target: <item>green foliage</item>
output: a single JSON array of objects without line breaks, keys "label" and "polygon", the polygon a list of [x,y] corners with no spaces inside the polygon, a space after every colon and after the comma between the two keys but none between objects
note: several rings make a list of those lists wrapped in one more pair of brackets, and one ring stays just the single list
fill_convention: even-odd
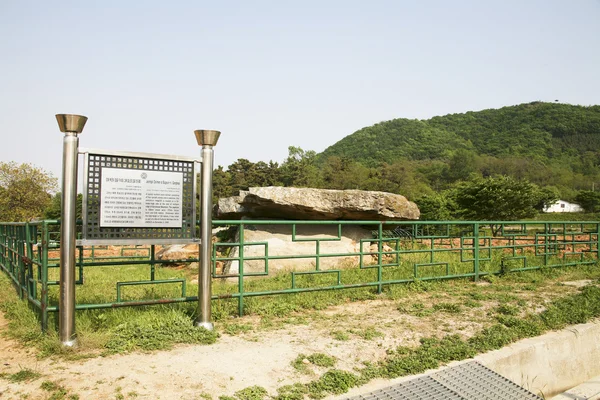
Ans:
[{"label": "green foliage", "polygon": [[453,314],[458,314],[462,311],[462,307],[458,304],[454,303],[441,302],[433,305],[434,310],[448,313]]},{"label": "green foliage", "polygon": [[[51,392],[50,397],[49,395],[48,400],[61,400],[67,398],[68,393],[68,391],[62,386],[54,382],[50,381],[44,381],[40,386],[40,388],[46,391]],[[68,398],[74,400],[80,397],[77,395],[70,395]]]},{"label": "green foliage", "polygon": [[342,394],[347,392],[351,388],[355,386],[359,379],[359,377],[352,373],[342,370],[332,369],[323,374],[319,379],[308,384],[308,390],[310,398],[323,398],[327,394]]},{"label": "green foliage", "polygon": [[421,212],[421,219],[428,221],[441,221],[454,219],[457,211],[457,206],[452,197],[448,192],[442,192],[421,197],[415,200],[415,202],[418,206]]},{"label": "green foliage", "polygon": [[[508,175],[517,179],[526,179],[541,187],[554,186],[562,198],[572,200],[579,190],[591,188],[591,182],[600,182],[600,106],[585,107],[560,104],[536,102],[495,109],[442,116],[422,121],[399,119],[384,122],[359,130],[326,149],[319,157],[322,162],[329,157],[347,157],[371,168],[383,169],[385,165],[400,163],[409,170],[416,167],[420,178],[425,180],[429,190],[439,191],[447,188],[454,182],[468,180],[478,176]],[[410,192],[403,189],[403,194]]]},{"label": "green foliage", "polygon": [[385,335],[384,334],[373,327],[366,327],[368,328],[361,329],[354,332],[354,333],[360,337],[365,340],[372,340],[376,338],[382,337]]},{"label": "green foliage", "polygon": [[332,332],[332,337],[336,340],[342,341],[346,341],[350,339],[348,332],[336,330]]},{"label": "green foliage", "polygon": [[334,366],[336,362],[335,358],[322,353],[315,353],[308,356],[307,359],[313,364],[320,367],[330,367]]},{"label": "green foliage", "polygon": [[519,311],[517,307],[510,304],[503,304],[499,306],[498,305],[497,312],[500,314],[510,316],[514,316],[518,315]]},{"label": "green foliage", "polygon": [[308,389],[307,385],[297,383],[292,385],[284,385],[278,389],[278,395],[273,400],[303,400],[305,394],[308,394]]},{"label": "green foliage", "polygon": [[[43,215],[43,219],[56,220],[61,220],[61,211],[62,195],[60,192],[53,195],[49,204],[45,209]],[[76,200],[76,218],[81,220],[82,216],[82,207],[83,195],[78,193]]]},{"label": "green foliage", "polygon": [[262,387],[258,386],[251,386],[235,392],[234,397],[239,400],[261,400],[265,398],[268,394],[267,390]]},{"label": "green foliage", "polygon": [[316,152],[310,150],[306,151],[299,147],[291,146],[288,147],[289,155],[282,165],[280,170],[281,176],[281,180],[285,186],[304,187],[321,187],[321,177],[319,169],[316,164]]},{"label": "green foliage", "polygon": [[478,220],[507,221],[533,217],[537,212],[536,208],[546,195],[537,185],[523,180],[518,180],[508,176],[499,176],[462,182],[456,186],[454,193],[454,199],[459,209],[460,216],[469,220]]},{"label": "green foliage", "polygon": [[[462,182],[472,182],[490,177],[507,176],[519,182],[530,182],[538,187],[538,201],[532,208],[541,210],[545,204],[557,199],[574,200],[580,191],[589,191],[595,183],[600,184],[600,106],[586,107],[549,103],[534,102],[499,109],[442,116],[424,120],[395,119],[363,128],[339,141],[320,154],[294,146],[289,147],[289,155],[282,164],[259,162],[255,163],[240,158],[226,169],[219,167],[214,172],[214,199],[231,196],[252,186],[289,186],[331,189],[353,189],[383,191],[402,194],[419,205],[422,211],[422,220],[444,220],[468,217],[458,213],[451,194],[453,186]],[[584,195],[582,202],[589,204]]]},{"label": "green foliage", "polygon": [[197,343],[210,344],[216,341],[216,333],[203,329],[195,328],[187,317],[174,311],[161,310],[158,312],[153,312],[139,315],[135,318],[116,326],[110,340],[106,343],[105,348],[111,353],[129,351],[137,349],[146,350],[169,349],[173,344],[180,343]]},{"label": "green foliage", "polygon": [[322,353],[315,353],[310,355],[300,354],[290,363],[297,371],[302,372],[308,372],[307,366],[310,364],[321,367],[330,367],[334,366],[336,362],[335,358]]},{"label": "green foliage", "polygon": [[30,164],[18,164],[15,162],[0,162],[0,221],[11,222],[24,222],[41,218],[46,207],[50,204],[51,198],[51,193],[57,189],[57,179],[52,174]]},{"label": "green foliage", "polygon": [[226,334],[232,335],[236,335],[241,333],[250,331],[252,330],[252,326],[247,324],[229,323],[224,326],[224,330]]},{"label": "green foliage", "polygon": [[580,206],[584,208],[585,212],[590,213],[600,212],[600,192],[590,191],[582,191],[577,194],[575,199],[576,203],[580,205]]},{"label": "green foliage", "polygon": [[12,374],[4,373],[0,374],[0,378],[3,378],[13,383],[31,381],[37,379],[43,375],[35,371],[28,368],[22,368],[17,372]]}]

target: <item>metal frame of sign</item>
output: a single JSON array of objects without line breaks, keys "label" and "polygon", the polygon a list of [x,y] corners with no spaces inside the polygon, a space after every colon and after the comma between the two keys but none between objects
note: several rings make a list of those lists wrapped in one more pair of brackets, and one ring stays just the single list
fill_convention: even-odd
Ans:
[{"label": "metal frame of sign", "polygon": [[[83,177],[84,183],[82,213],[83,222],[82,229],[82,238],[77,241],[77,245],[143,244],[174,244],[197,243],[201,240],[196,233],[196,216],[197,176],[201,161],[195,158],[147,153],[111,151],[92,149],[79,149],[79,154],[84,154],[84,166]],[[182,226],[178,228],[153,226],[137,227],[101,227],[100,221],[102,168],[113,168],[128,171],[179,172],[183,173],[182,218]]]}]

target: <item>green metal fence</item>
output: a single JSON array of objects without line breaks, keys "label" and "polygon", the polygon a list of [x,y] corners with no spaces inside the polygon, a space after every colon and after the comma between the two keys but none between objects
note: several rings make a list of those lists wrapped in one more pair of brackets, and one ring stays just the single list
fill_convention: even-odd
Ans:
[{"label": "green metal fence", "polygon": [[[244,314],[248,302],[260,296],[287,295],[297,293],[365,287],[381,293],[386,286],[421,280],[464,278],[476,280],[485,275],[597,263],[599,256],[600,222],[471,222],[291,221],[237,221],[213,221],[216,239],[212,249],[213,300],[234,299],[238,315]],[[78,247],[77,280],[77,310],[198,301],[196,296],[187,296],[190,289],[196,294],[197,269],[168,267],[198,262],[198,257],[174,260],[157,258],[158,245],[141,247]],[[43,221],[35,223],[20,223],[0,224],[0,266],[10,277],[20,296],[27,299],[40,313],[42,330],[48,327],[48,314],[58,311],[58,221]],[[99,295],[93,290],[100,285],[110,286],[109,295]],[[107,268],[112,269],[100,281],[97,275]]]}]

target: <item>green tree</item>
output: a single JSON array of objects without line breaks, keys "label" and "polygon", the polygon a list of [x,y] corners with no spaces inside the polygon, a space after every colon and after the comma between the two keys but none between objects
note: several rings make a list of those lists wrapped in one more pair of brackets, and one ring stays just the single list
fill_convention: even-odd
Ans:
[{"label": "green tree", "polygon": [[369,169],[347,157],[330,156],[325,161],[322,167],[323,187],[330,189],[334,189],[343,190],[348,189],[369,190]]},{"label": "green tree", "polygon": [[592,213],[600,211],[600,192],[586,190],[579,192],[575,198],[576,203],[580,205],[587,213]]},{"label": "green tree", "polygon": [[286,188],[291,186],[300,187],[313,187],[317,188],[322,187],[322,179],[321,172],[316,163],[317,159],[315,151],[304,151],[302,148],[294,146],[288,146],[289,155],[280,168],[281,176],[281,181]]},{"label": "green tree", "polygon": [[445,171],[445,180],[450,183],[460,180],[465,180],[469,179],[470,175],[476,171],[476,158],[474,152],[464,149],[458,149],[449,160],[448,167]]},{"label": "green tree", "polygon": [[[536,185],[524,180],[517,180],[508,176],[498,176],[458,183],[454,190],[454,199],[458,208],[459,215],[468,220],[505,221],[534,217],[537,213],[539,205],[547,195]],[[495,234],[493,225],[492,229]]]},{"label": "green tree", "polygon": [[442,192],[423,196],[415,201],[420,211],[420,219],[426,221],[444,221],[451,220],[456,218],[457,205],[449,192]]},{"label": "green tree", "polygon": [[[61,219],[61,212],[62,194],[59,192],[52,197],[50,202],[44,211],[43,216],[44,219],[55,220]],[[81,193],[77,195],[76,202],[76,218],[81,220],[82,216],[82,206],[83,196]]]},{"label": "green tree", "polygon": [[[218,166],[213,172],[213,204],[216,204],[219,198],[223,198],[235,195],[234,194],[230,183],[231,178],[229,172],[224,170],[222,166]],[[201,183],[200,175],[198,175],[197,183],[199,190]]]},{"label": "green tree", "polygon": [[44,211],[51,201],[51,192],[56,191],[58,184],[57,180],[52,174],[30,164],[19,164],[15,162],[0,162],[0,221],[22,222],[29,221],[42,217]]}]

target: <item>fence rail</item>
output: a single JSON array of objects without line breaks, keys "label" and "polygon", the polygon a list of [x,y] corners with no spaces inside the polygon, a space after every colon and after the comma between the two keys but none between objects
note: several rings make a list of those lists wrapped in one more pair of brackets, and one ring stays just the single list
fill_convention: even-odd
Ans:
[{"label": "fence rail", "polygon": [[[212,247],[213,300],[236,299],[236,314],[243,315],[249,301],[256,297],[351,288],[371,287],[380,294],[386,286],[416,281],[463,278],[477,280],[484,275],[598,263],[599,258],[600,222],[556,222],[406,221],[234,221],[212,221],[217,240]],[[157,259],[157,245],[144,246],[96,247],[90,246],[78,247],[77,278],[77,310],[198,301],[196,296],[188,296],[186,292],[197,284],[189,270],[165,268],[170,265],[198,263],[199,257],[179,259]],[[48,314],[58,310],[59,222],[55,221],[43,221],[34,223],[0,223],[0,268],[9,276],[19,295],[39,311],[42,329],[48,329]],[[94,285],[111,285],[110,296],[94,293]],[[98,271],[111,267],[117,268],[101,281],[97,281]]]}]

